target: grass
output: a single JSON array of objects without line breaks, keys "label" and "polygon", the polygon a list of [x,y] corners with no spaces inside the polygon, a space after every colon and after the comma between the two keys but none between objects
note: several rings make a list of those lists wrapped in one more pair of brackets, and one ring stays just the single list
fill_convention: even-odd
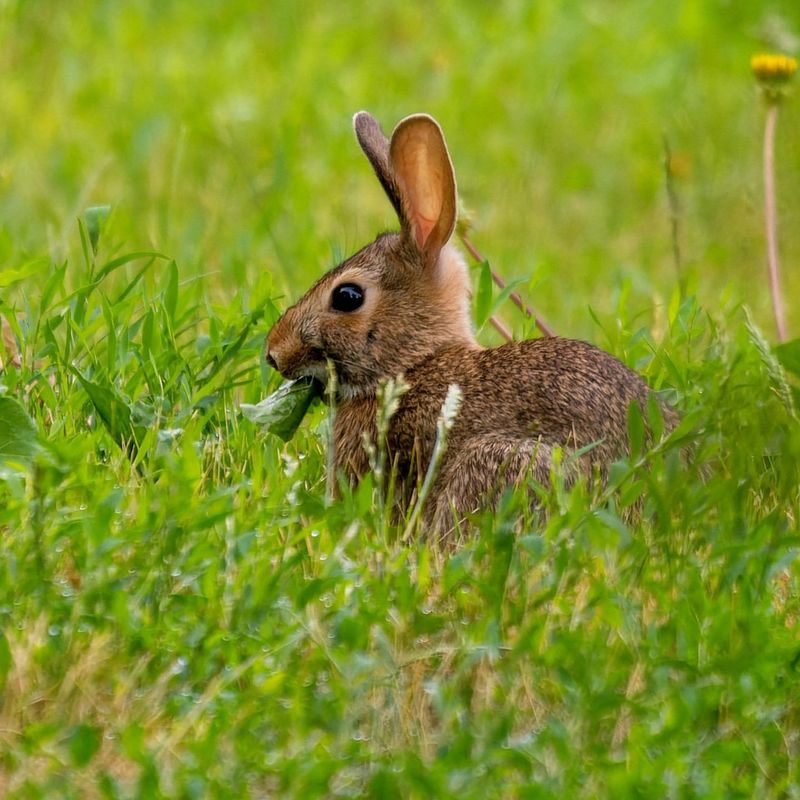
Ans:
[{"label": "grass", "polygon": [[[800,344],[772,347],[760,331],[772,330],[760,218],[760,139],[763,119],[748,72],[751,52],[790,41],[800,27],[796,4],[640,4],[635,14],[601,1],[577,11],[557,2],[431,9],[356,3],[345,9],[96,2],[49,6],[10,2],[0,8],[3,125],[0,134],[0,301],[22,364],[0,373],[0,412],[13,414],[23,451],[32,444],[20,406],[36,427],[36,452],[11,458],[0,439],[0,789],[5,797],[797,797],[800,748],[798,514],[800,510]],[[333,261],[391,222],[390,210],[351,137],[348,117],[364,106],[388,125],[422,107],[440,117],[452,148],[463,200],[476,216],[474,240],[506,278],[526,278],[522,291],[558,332],[587,337],[614,353],[677,401],[684,421],[667,443],[614,466],[606,491],[554,486],[542,496],[543,518],[531,518],[523,496],[507,494],[496,512],[476,515],[472,537],[448,553],[390,523],[369,479],[334,503],[326,503],[326,420],[317,408],[287,444],[241,418],[239,403],[255,403],[279,384],[259,360],[264,335],[281,310]],[[796,186],[800,170],[796,97],[782,107],[777,159],[786,298],[798,296]],[[672,151],[683,261],[675,271],[662,163],[664,133]],[[506,303],[499,311],[518,336],[532,334],[532,325]],[[798,332],[798,307],[789,303],[788,328]],[[109,219],[86,208],[111,204]]]}]

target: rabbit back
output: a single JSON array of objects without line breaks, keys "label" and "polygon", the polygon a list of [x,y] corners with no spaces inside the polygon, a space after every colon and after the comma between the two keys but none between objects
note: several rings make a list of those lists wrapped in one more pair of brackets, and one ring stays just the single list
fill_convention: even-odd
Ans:
[{"label": "rabbit back", "polygon": [[[587,453],[586,464],[603,466],[628,452],[628,408],[636,402],[644,414],[650,389],[639,376],[614,357],[586,342],[555,337],[509,343],[496,348],[474,349],[457,346],[445,348],[403,376],[409,387],[391,421],[385,446],[402,479],[412,479],[428,468],[436,437],[436,422],[450,384],[459,385],[463,401],[450,434],[444,467],[460,458],[461,451],[470,448],[474,459],[481,461],[477,441],[486,441],[487,461],[496,463],[499,440],[529,451],[532,447],[561,448],[569,451],[594,445]],[[363,433],[374,439],[377,405],[374,396],[349,404],[337,418],[337,463],[356,479],[368,468],[362,445]],[[661,406],[666,425],[670,429],[678,419],[670,408]]]},{"label": "rabbit back", "polygon": [[[436,420],[449,384],[456,383],[462,391],[462,406],[450,436],[451,445],[456,450],[462,441],[490,432],[510,438],[534,438],[560,447],[580,448],[596,443],[596,461],[620,456],[627,448],[628,407],[634,401],[644,410],[650,390],[639,376],[611,355],[583,341],[552,337],[516,342],[483,350],[446,349],[408,373],[406,378],[412,389],[404,396],[391,428],[390,444],[399,451],[407,450],[416,441],[426,443],[425,457],[429,455],[435,436]],[[673,413],[665,407],[664,414],[671,421]]]}]

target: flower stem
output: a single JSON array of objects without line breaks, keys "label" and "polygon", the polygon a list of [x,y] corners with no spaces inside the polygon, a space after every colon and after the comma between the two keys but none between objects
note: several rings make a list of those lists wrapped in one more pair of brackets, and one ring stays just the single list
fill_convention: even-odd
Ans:
[{"label": "flower stem", "polygon": [[[533,319],[535,324],[545,336],[555,336],[553,329],[526,303],[525,303],[517,292],[511,292],[509,297],[516,306],[528,317]],[[461,234],[460,239],[469,253],[476,261],[481,262],[486,261],[471,241],[466,234]],[[492,279],[501,290],[505,288],[506,284],[502,277],[495,271],[491,270]]]},{"label": "flower stem", "polygon": [[778,102],[769,102],[767,106],[763,156],[764,166],[765,216],[767,245],[767,257],[771,296],[778,338],[779,342],[785,342],[787,338],[786,325],[780,282],[777,236],[777,215],[776,211],[774,165],[775,155],[775,132],[778,108]]},{"label": "flower stem", "polygon": [[673,259],[681,298],[686,297],[686,277],[683,270],[680,243],[680,213],[678,196],[674,184],[673,159],[670,144],[665,132],[662,137],[663,145],[663,161],[670,218]]}]

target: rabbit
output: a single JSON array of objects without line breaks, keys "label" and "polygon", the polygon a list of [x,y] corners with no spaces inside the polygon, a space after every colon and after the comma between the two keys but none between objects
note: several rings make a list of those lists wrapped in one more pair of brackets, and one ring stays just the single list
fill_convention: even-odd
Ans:
[{"label": "rabbit", "polygon": [[[376,441],[377,391],[382,381],[401,375],[408,388],[390,422],[384,447],[401,480],[414,487],[425,475],[436,440],[437,420],[450,384],[458,384],[462,398],[436,478],[422,511],[423,526],[443,535],[469,513],[492,501],[502,489],[530,474],[540,483],[549,484],[555,447],[568,453],[595,444],[578,459],[584,472],[604,471],[611,461],[628,452],[628,406],[635,401],[643,411],[650,391],[642,378],[611,355],[583,341],[548,336],[485,349],[476,340],[470,313],[470,280],[465,260],[450,240],[456,225],[457,193],[453,166],[440,125],[428,114],[414,114],[401,120],[388,140],[371,114],[361,111],[353,119],[356,137],[399,218],[400,231],[381,235],[319,279],[302,298],[279,318],[266,337],[265,360],[286,378],[311,376],[325,383],[328,359],[334,366],[337,388],[333,438],[333,467],[354,485],[371,468],[363,436]],[[662,408],[667,429],[675,425],[675,411]]]}]

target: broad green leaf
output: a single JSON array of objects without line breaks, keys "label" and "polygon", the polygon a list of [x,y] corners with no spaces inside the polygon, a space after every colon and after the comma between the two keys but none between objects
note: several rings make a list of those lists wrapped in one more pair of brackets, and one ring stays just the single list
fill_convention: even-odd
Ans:
[{"label": "broad green leaf", "polygon": [[131,443],[140,441],[144,431],[132,423],[130,407],[110,384],[103,385],[90,381],[77,371],[72,370],[88,395],[98,415],[108,430],[112,437],[121,448],[126,449]]},{"label": "broad green leaf", "polygon": [[654,441],[657,442],[663,437],[664,427],[663,413],[657,396],[652,392],[648,394],[646,411],[649,428]]},{"label": "broad green leaf", "polygon": [[490,314],[494,314],[509,298],[512,293],[522,284],[526,282],[522,279],[517,279],[507,284],[498,294],[491,306],[490,310]]},{"label": "broad green leaf", "polygon": [[283,384],[278,390],[257,404],[240,404],[241,411],[248,420],[265,428],[285,441],[289,441],[299,426],[313,400],[321,395],[321,383],[310,378],[301,378]]},{"label": "broad green leaf", "polygon": [[637,402],[633,400],[628,407],[628,427],[630,450],[632,457],[641,454],[644,445],[645,429],[644,422],[640,408]]},{"label": "broad green leaf", "polygon": [[476,324],[478,328],[482,327],[485,323],[489,316],[492,302],[492,281],[491,270],[488,262],[485,261],[481,264],[478,285],[475,297],[475,312]]},{"label": "broad green leaf", "polygon": [[37,431],[34,423],[20,403],[12,397],[0,396],[0,464],[9,461],[18,461],[25,462],[30,461],[37,449]]},{"label": "broad green leaf", "polygon": [[101,732],[98,728],[84,724],[79,724],[72,727],[67,739],[67,747],[73,764],[77,767],[82,767],[88,764],[100,748],[101,740]]},{"label": "broad green leaf", "polygon": [[166,283],[165,283],[163,304],[170,323],[174,326],[178,292],[178,278],[179,280],[177,265],[175,261],[171,260],[167,267]]}]

